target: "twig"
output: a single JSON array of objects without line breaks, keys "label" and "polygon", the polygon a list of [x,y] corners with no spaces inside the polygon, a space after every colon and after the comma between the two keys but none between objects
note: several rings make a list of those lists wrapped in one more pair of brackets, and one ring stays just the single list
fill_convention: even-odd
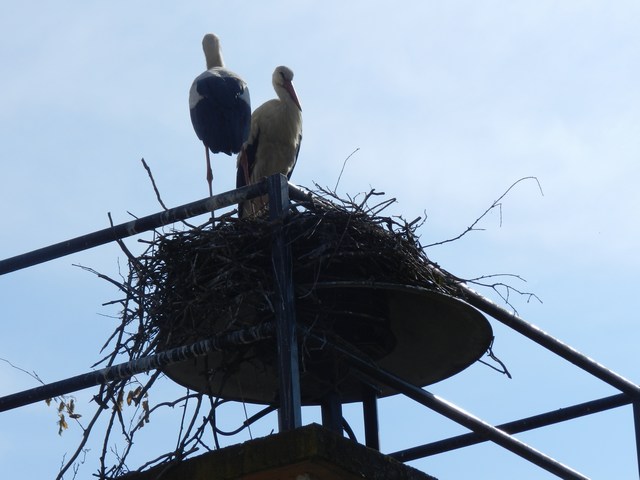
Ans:
[{"label": "twig", "polygon": [[[162,199],[151,170],[144,158],[141,158],[141,161],[150,179],[153,188],[156,195],[157,200],[164,210],[168,210]],[[191,228],[195,228],[194,226],[183,220],[182,223]]]},{"label": "twig", "polygon": [[544,195],[540,183],[536,177],[531,176],[521,178],[516,181],[499,197],[468,227],[460,234],[452,238],[426,245],[424,248],[429,248],[434,246],[438,246],[453,242],[461,238],[471,231],[482,230],[475,228],[478,223],[491,211],[496,208],[498,208],[500,212],[500,226],[502,226],[502,206],[501,202],[510,191],[518,184],[526,180],[535,180],[542,195]]},{"label": "twig", "polygon": [[348,161],[355,153],[359,151],[359,147],[352,152],[347,156],[343,163],[342,168],[341,170],[335,186],[333,190],[334,192],[337,191],[339,183]]},{"label": "twig", "polygon": [[98,408],[96,412],[86,428],[83,432],[82,439],[78,447],[74,453],[64,466],[60,470],[57,476],[56,475],[56,480],[61,480],[68,469],[73,465],[75,461],[78,457],[84,450],[84,448],[88,440],[93,427],[97,421],[101,414],[103,410],[102,408]]},{"label": "twig", "polygon": [[102,279],[107,281],[118,287],[121,290],[126,293],[131,293],[127,291],[127,287],[123,284],[113,279],[108,276],[97,271],[89,267],[84,266],[79,264],[71,264],[74,266],[91,273]]},{"label": "twig", "polygon": [[35,372],[30,372],[18,366],[17,366],[10,361],[4,358],[0,358],[0,361],[2,361],[6,363],[11,366],[11,367],[24,373],[28,375],[34,379],[41,384],[44,385],[44,383],[40,378]]},{"label": "twig", "polygon": [[166,210],[168,210],[162,199],[154,178],[150,168],[146,162],[144,158],[141,158],[141,161],[152,183],[153,188],[156,195],[156,197],[161,206]]}]

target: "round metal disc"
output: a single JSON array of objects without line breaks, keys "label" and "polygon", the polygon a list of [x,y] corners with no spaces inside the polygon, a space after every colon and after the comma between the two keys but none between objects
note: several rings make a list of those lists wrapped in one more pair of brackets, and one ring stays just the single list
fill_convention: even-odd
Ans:
[{"label": "round metal disc", "polygon": [[[346,282],[315,283],[306,295],[299,295],[296,304],[297,323],[313,327],[316,333],[325,329],[377,361],[381,367],[420,387],[434,383],[458,373],[476,361],[487,351],[493,337],[491,326],[484,316],[465,302],[450,296],[419,287],[384,283]],[[265,404],[277,404],[276,341],[265,341],[233,352],[214,352],[206,356],[165,367],[164,372],[176,382],[196,391],[228,399]],[[342,403],[362,400],[363,379],[327,349],[299,338],[301,392],[303,404],[318,404],[330,392],[337,392]],[[236,324],[253,325],[265,319],[256,314],[255,299],[245,303],[238,313]],[[379,384],[380,396],[392,395],[394,391]]]}]

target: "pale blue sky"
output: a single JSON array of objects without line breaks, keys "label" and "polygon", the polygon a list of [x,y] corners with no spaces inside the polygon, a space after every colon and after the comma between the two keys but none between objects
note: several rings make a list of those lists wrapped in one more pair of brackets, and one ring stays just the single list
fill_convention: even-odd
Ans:
[{"label": "pale blue sky", "polygon": [[[347,166],[338,191],[355,194],[373,187],[399,199],[391,211],[411,219],[427,211],[428,220],[420,232],[425,245],[460,233],[519,177],[537,176],[545,196],[533,182],[521,183],[503,202],[501,223],[496,211],[481,222],[484,229],[457,242],[427,251],[432,259],[461,278],[494,273],[518,273],[529,282],[518,286],[536,293],[544,303],[512,299],[521,316],[632,380],[639,381],[637,298],[640,191],[640,3],[633,1],[509,1],[317,2],[231,2],[11,2],[0,6],[0,201],[3,223],[0,257],[8,257],[108,226],[107,211],[119,222],[159,210],[140,157],[149,162],[167,205],[175,206],[207,195],[203,152],[189,121],[187,97],[192,79],[205,68],[200,43],[203,33],[214,32],[221,38],[225,62],[249,83],[254,108],[274,95],[270,81],[273,68],[283,63],[293,69],[304,118],[304,138],[293,182],[334,186],[345,158],[359,147]],[[126,263],[116,246],[106,246],[0,277],[3,334],[0,338],[0,355],[51,382],[83,372],[99,357],[98,351],[117,320],[104,316],[118,313],[100,305],[119,296],[110,285],[70,265],[77,262],[115,276]],[[490,422],[498,423],[617,393],[492,321],[496,336],[495,351],[515,376],[511,381],[480,365],[427,388]],[[631,409],[625,408],[520,436],[525,441],[592,478],[636,478]],[[53,478],[64,454],[80,440],[77,425],[58,438],[53,409],[38,404],[0,415],[0,460],[5,477]],[[438,478],[554,478],[512,454],[487,444],[411,463]],[[402,398],[381,401],[381,448],[387,453],[461,432],[465,430]],[[142,461],[173,446],[169,417],[138,440],[136,457]],[[0,396],[36,385],[30,378],[0,362]],[[235,186],[234,158],[214,156],[214,188],[221,192]],[[94,444],[79,479],[93,474],[99,444]],[[90,391],[78,394],[78,408],[88,416]],[[268,434],[276,422],[269,416],[253,433]],[[229,414],[231,426],[242,420],[240,411]],[[141,251],[134,238],[127,245]],[[359,415],[349,411],[357,428]]]}]

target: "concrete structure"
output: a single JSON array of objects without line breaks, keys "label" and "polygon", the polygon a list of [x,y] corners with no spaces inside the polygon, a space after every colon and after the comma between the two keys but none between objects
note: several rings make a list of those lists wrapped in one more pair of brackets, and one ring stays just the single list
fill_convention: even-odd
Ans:
[{"label": "concrete structure", "polygon": [[204,454],[173,465],[162,465],[141,473],[125,475],[121,480],[154,480],[160,478],[164,480],[436,480],[435,478],[392,459],[378,452],[336,434],[316,424],[312,424],[301,428],[272,435]]}]

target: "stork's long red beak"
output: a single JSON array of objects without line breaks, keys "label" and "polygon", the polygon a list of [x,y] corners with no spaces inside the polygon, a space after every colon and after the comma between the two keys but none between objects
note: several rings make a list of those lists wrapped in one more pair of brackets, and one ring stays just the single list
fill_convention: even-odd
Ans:
[{"label": "stork's long red beak", "polygon": [[302,109],[296,93],[292,82],[290,81],[285,81],[283,86],[290,95],[292,99],[299,109],[301,111],[303,110]]}]

